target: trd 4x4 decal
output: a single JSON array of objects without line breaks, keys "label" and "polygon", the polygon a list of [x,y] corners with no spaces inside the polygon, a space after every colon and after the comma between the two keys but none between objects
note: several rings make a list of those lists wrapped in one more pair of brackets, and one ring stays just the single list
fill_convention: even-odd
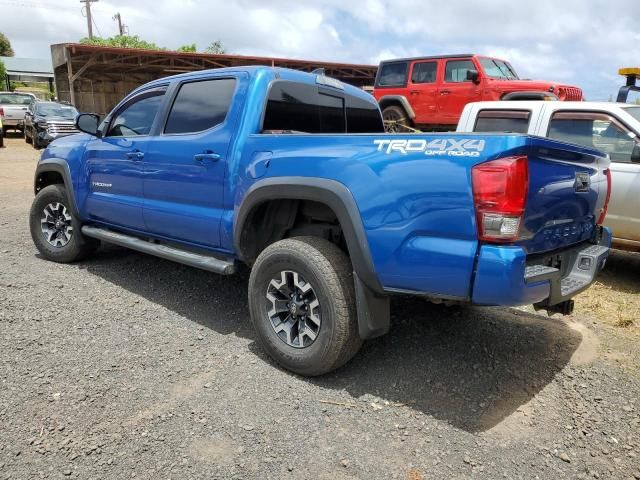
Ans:
[{"label": "trd 4x4 decal", "polygon": [[436,156],[442,155],[449,156],[464,156],[477,157],[484,150],[485,144],[485,140],[470,139],[450,139],[436,139],[428,141],[424,139],[402,139],[374,140],[373,142],[377,147],[377,151],[389,154],[395,152],[403,154],[419,152],[424,152],[425,155]]}]

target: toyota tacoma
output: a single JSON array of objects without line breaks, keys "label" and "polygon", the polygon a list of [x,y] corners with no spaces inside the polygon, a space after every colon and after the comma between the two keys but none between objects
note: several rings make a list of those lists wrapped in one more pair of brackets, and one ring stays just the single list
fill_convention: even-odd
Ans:
[{"label": "toyota tacoma", "polygon": [[592,283],[608,256],[611,234],[600,225],[606,208],[608,160],[596,150],[520,134],[428,134],[405,136],[384,134],[380,110],[372,95],[323,75],[269,67],[237,67],[184,74],[156,80],[134,90],[102,121],[92,114],[81,114],[75,122],[82,133],[54,140],[42,154],[36,169],[30,223],[32,239],[45,260],[75,262],[93,253],[101,240],[221,274],[234,274],[243,263],[251,268],[248,286],[250,316],[260,343],[280,365],[302,375],[320,375],[342,366],[357,352],[364,340],[386,333],[390,326],[390,295],[402,294],[461,304],[513,306],[531,304],[551,312],[570,313],[573,297]]}]

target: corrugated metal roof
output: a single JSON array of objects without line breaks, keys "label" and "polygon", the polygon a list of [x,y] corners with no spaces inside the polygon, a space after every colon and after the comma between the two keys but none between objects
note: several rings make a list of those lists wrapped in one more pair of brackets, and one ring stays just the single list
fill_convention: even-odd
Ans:
[{"label": "corrugated metal roof", "polygon": [[51,59],[25,58],[0,56],[0,60],[4,63],[7,74],[12,75],[16,75],[53,76],[53,71]]}]

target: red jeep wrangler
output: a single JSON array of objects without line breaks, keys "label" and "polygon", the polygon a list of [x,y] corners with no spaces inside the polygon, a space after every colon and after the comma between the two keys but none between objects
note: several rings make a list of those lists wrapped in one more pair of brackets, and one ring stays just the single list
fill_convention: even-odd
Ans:
[{"label": "red jeep wrangler", "polygon": [[511,65],[503,60],[471,54],[451,55],[392,60],[381,62],[377,74],[373,93],[380,105],[388,130],[397,131],[404,126],[433,130],[447,130],[455,127],[465,105],[471,102],[495,100],[561,100],[578,101],[583,100],[581,88],[543,81],[521,80]]}]

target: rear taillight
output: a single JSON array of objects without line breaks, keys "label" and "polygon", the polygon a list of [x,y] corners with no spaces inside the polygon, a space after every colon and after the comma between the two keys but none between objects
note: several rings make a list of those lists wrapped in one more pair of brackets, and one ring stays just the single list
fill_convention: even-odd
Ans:
[{"label": "rear taillight", "polygon": [[605,219],[607,212],[609,201],[610,201],[612,185],[611,177],[611,173],[610,169],[606,169],[604,172],[606,176],[607,184],[607,192],[605,202],[600,214],[599,218],[597,222],[598,225],[602,225]]},{"label": "rear taillight", "polygon": [[0,117],[3,117],[4,115],[4,111],[2,107],[0,107]]},{"label": "rear taillight", "polygon": [[488,242],[511,242],[518,239],[523,217],[528,191],[529,180],[528,169],[528,160],[526,156],[515,156],[502,158],[476,165],[472,169],[472,183],[479,239]]}]

